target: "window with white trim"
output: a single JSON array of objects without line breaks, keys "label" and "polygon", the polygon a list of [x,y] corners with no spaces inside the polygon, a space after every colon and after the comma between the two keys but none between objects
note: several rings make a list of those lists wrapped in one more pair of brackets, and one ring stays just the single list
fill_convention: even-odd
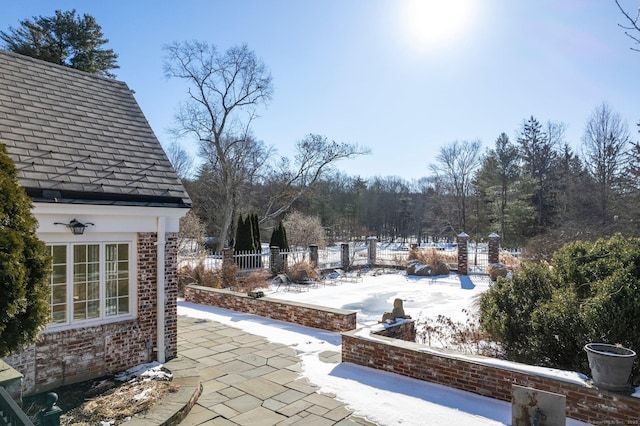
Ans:
[{"label": "window with white trim", "polygon": [[134,295],[133,282],[133,244],[129,242],[90,242],[88,243],[52,243],[48,244],[52,261],[52,272],[50,280],[50,325],[71,325],[89,321],[107,320],[131,315]]}]

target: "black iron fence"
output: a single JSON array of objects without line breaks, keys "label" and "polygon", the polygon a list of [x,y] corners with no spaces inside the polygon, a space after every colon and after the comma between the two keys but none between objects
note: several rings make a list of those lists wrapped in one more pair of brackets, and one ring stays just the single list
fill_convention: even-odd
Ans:
[{"label": "black iron fence", "polygon": [[6,388],[0,386],[0,426],[34,426],[34,424],[13,399],[5,389]]}]

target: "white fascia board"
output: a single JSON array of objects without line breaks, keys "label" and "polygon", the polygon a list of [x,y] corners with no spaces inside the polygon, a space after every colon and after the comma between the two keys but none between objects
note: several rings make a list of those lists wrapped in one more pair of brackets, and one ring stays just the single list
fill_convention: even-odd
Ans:
[{"label": "white fascia board", "polygon": [[75,204],[51,203],[34,203],[33,212],[39,224],[37,233],[71,233],[62,225],[56,225],[55,223],[68,224],[71,220],[76,219],[83,223],[94,223],[86,228],[86,233],[98,233],[157,232],[157,217],[166,217],[166,232],[179,232],[179,219],[185,215],[189,209],[185,208],[153,207],[119,206]]}]

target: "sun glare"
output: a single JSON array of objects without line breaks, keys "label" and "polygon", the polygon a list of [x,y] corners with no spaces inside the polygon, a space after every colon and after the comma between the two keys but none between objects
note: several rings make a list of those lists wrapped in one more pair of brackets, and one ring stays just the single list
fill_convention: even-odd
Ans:
[{"label": "sun glare", "polygon": [[449,45],[465,34],[466,30],[472,23],[474,0],[405,0],[402,4],[402,10],[401,25],[407,41],[415,48],[420,50],[440,48]]}]

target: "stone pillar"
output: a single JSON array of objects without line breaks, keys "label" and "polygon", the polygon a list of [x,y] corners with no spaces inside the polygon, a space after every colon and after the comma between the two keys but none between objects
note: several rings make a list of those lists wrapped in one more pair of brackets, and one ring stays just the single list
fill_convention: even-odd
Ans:
[{"label": "stone pillar", "polygon": [[470,236],[463,232],[458,235],[456,240],[458,249],[458,273],[464,275],[468,275],[468,241]]},{"label": "stone pillar", "polygon": [[270,268],[272,273],[275,274],[281,273],[283,271],[282,264],[282,257],[280,253],[280,247],[276,246],[270,246]]},{"label": "stone pillar", "polygon": [[499,259],[500,237],[495,233],[491,233],[488,237],[488,262],[490,265],[495,263],[499,263]]},{"label": "stone pillar", "polygon": [[22,383],[23,375],[0,358],[0,386],[2,386],[18,405],[22,405]]},{"label": "stone pillar", "polygon": [[223,265],[232,264],[234,263],[234,249],[232,248],[224,248],[223,250],[222,257]]},{"label": "stone pillar", "polygon": [[375,266],[376,262],[377,251],[377,238],[375,237],[369,237],[367,238],[368,246],[368,265],[372,267]]},{"label": "stone pillar", "polygon": [[318,249],[318,245],[313,244],[309,246],[310,258],[310,262],[311,264],[315,269],[318,265],[319,256]]},{"label": "stone pillar", "polygon": [[349,270],[350,266],[349,251],[349,244],[347,243],[342,243],[341,246],[341,264],[343,269],[345,270]]}]

